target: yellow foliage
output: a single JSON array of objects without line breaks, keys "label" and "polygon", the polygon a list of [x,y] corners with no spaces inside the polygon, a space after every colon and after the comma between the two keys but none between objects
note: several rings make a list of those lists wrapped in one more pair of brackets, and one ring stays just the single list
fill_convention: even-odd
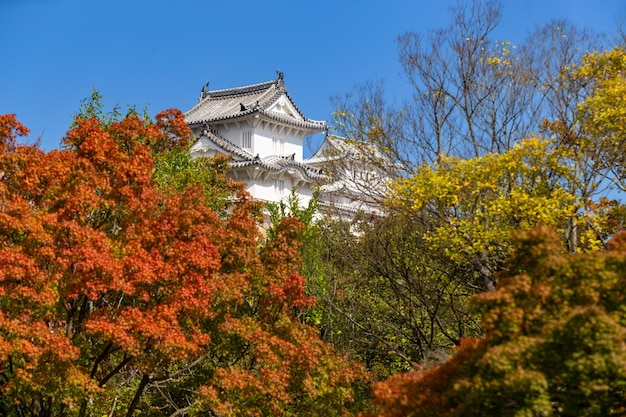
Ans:
[{"label": "yellow foliage", "polygon": [[[566,183],[574,177],[568,165],[566,155],[558,152],[549,141],[538,138],[531,138],[521,142],[505,153],[487,155],[467,160],[445,157],[436,165],[419,167],[414,176],[397,180],[392,186],[392,195],[387,203],[392,207],[417,216],[429,225],[428,241],[434,248],[444,248],[451,258],[459,261],[468,257],[484,256],[502,259],[509,254],[509,235],[512,230],[528,230],[542,224],[563,230],[568,221],[581,222],[595,221],[591,215],[579,218],[579,213],[584,206],[575,195],[570,194],[561,184]],[[602,244],[593,233],[585,233],[585,248],[593,249]]]},{"label": "yellow foliage", "polygon": [[584,57],[583,65],[575,71],[575,75],[589,81],[592,91],[578,106],[579,116],[579,122],[585,135],[576,142],[583,152],[594,153],[594,158],[605,161],[606,168],[614,170],[618,180],[623,182],[626,178],[626,157],[624,153],[624,145],[626,145],[626,50],[622,45],[610,51],[589,54]]}]

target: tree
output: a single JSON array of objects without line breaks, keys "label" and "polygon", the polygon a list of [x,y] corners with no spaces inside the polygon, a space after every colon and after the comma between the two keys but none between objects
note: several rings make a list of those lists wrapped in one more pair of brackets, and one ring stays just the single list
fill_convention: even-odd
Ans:
[{"label": "tree", "polygon": [[[0,117],[0,360],[0,408],[5,415],[57,416],[66,415],[158,415],[194,413],[232,415],[250,411],[258,415],[295,414],[310,407],[312,416],[348,412],[354,382],[366,377],[359,366],[334,354],[330,346],[318,340],[315,329],[301,324],[295,316],[313,302],[304,292],[304,280],[299,273],[298,222],[284,221],[273,239],[259,247],[260,206],[213,168],[223,166],[223,162],[196,163],[181,157],[190,135],[181,113],[173,109],[158,114],[154,123],[131,110],[127,116],[105,116],[96,98],[85,105],[64,139],[64,149],[45,153],[36,146],[17,145],[16,137],[28,131],[11,115]],[[173,381],[184,382],[184,394],[172,386]],[[224,211],[229,200],[228,215],[221,218],[212,208]],[[214,171],[190,173],[189,166]],[[182,161],[180,169],[167,161]]]},{"label": "tree", "polygon": [[336,128],[349,138],[373,144],[386,151],[405,171],[412,172],[414,165],[435,163],[441,156],[476,157],[492,152],[504,151],[533,129],[540,120],[529,105],[533,97],[533,87],[517,54],[514,45],[507,41],[494,42],[490,37],[500,20],[501,4],[496,1],[476,1],[469,4],[460,3],[450,10],[450,22],[448,26],[432,30],[425,34],[410,32],[398,36],[399,57],[411,94],[410,99],[398,109],[385,105],[384,90],[380,85],[358,87],[358,94],[348,94],[344,100],[336,100]]},{"label": "tree", "polygon": [[[568,192],[579,179],[569,165],[569,152],[563,150],[549,141],[538,139],[528,139],[501,154],[492,154],[470,159],[443,158],[434,167],[422,166],[414,176],[396,181],[392,188],[391,205],[426,227],[426,241],[431,249],[444,249],[452,262],[469,264],[485,279],[484,289],[492,288],[496,272],[500,270],[504,261],[510,254],[509,234],[514,230],[529,230],[538,225],[555,226],[564,237],[568,248],[573,251],[600,249],[614,231],[601,207]],[[577,231],[575,235],[571,231],[573,226]]]},{"label": "tree", "polygon": [[388,156],[392,164],[371,154],[367,162],[378,167],[392,177],[415,173],[419,166],[436,164],[441,157],[473,158],[506,151],[522,140],[536,135],[543,120],[559,120],[569,126],[575,124],[576,106],[586,93],[586,84],[582,78],[574,76],[573,72],[582,62],[582,57],[586,52],[602,49],[604,38],[590,31],[581,29],[565,21],[553,21],[539,26],[518,46],[505,39],[493,39],[493,32],[499,26],[503,3],[496,0],[474,0],[470,2],[460,2],[450,9],[450,22],[447,26],[433,29],[425,33],[407,32],[398,36],[398,53],[410,96],[398,106],[389,104],[383,82],[359,85],[342,97],[334,98],[335,116],[334,130],[357,143],[365,143]]},{"label": "tree", "polygon": [[[568,192],[568,185],[577,179],[569,165],[569,152],[555,147],[550,141],[535,138],[524,141],[506,152],[468,159],[442,158],[438,165],[421,167],[414,176],[395,181],[388,201],[393,209],[383,218],[354,225],[329,223],[322,227],[319,241],[324,243],[320,256],[323,262],[311,281],[317,283],[314,294],[324,314],[317,320],[326,338],[339,349],[349,352],[362,361],[381,378],[417,363],[427,365],[437,358],[445,358],[452,348],[459,345],[463,337],[476,337],[482,334],[480,322],[469,304],[470,297],[493,288],[512,250],[510,234],[517,230],[530,230],[539,225],[549,225],[556,228],[563,239],[564,248],[573,252],[595,251],[603,248],[608,238],[621,226],[619,210],[611,201],[603,200],[598,203],[586,202]],[[571,233],[573,223],[578,233]]]},{"label": "tree", "polygon": [[480,334],[479,327],[467,310],[468,295],[476,291],[462,282],[452,281],[460,274],[453,273],[431,253],[421,253],[420,248],[424,247],[419,228],[412,222],[407,222],[401,217],[385,217],[368,222],[347,223],[328,217],[315,222],[316,197],[305,208],[301,206],[296,194],[292,193],[285,201],[267,204],[272,226],[267,235],[271,237],[276,233],[275,226],[286,218],[294,217],[303,221],[305,229],[301,237],[302,242],[303,272],[307,279],[306,292],[316,299],[316,305],[307,310],[300,319],[318,327],[324,340],[332,344],[335,349],[363,362],[377,379],[383,379],[396,372],[408,370],[414,363],[435,360],[447,356],[448,349],[458,343],[461,337]]},{"label": "tree", "polygon": [[379,416],[470,416],[477,415],[528,416],[594,416],[623,415],[626,409],[626,348],[623,342],[626,335],[623,293],[626,283],[623,272],[626,265],[626,235],[620,233],[610,242],[608,251],[589,254],[565,254],[559,237],[545,228],[517,234],[514,256],[508,262],[509,268],[499,281],[497,291],[481,294],[477,300],[482,310],[482,324],[485,331],[485,338],[464,341],[453,358],[443,364],[422,372],[418,371],[396,376],[376,386],[374,395],[383,406]]},{"label": "tree", "polygon": [[626,158],[623,150],[626,137],[626,72],[626,51],[623,45],[602,53],[594,52],[585,56],[582,65],[573,72],[573,76],[588,85],[589,94],[580,100],[576,109],[576,119],[579,135],[573,135],[571,131],[556,123],[552,125],[553,129],[563,140],[563,146],[569,149],[576,156],[587,161],[587,170],[596,176],[609,181],[621,191],[626,191]]},{"label": "tree", "polygon": [[[371,333],[369,340],[407,333],[409,323],[427,323],[426,317],[445,323],[436,334],[450,346],[458,345],[461,335],[480,334],[479,326],[453,326],[463,316],[469,325],[474,317],[464,302],[473,295],[493,288],[511,252],[510,233],[515,230],[529,230],[539,225],[552,225],[563,238],[564,248],[572,253],[602,249],[608,239],[623,225],[623,207],[606,191],[607,179],[621,164],[616,151],[608,164],[599,159],[598,134],[592,132],[581,106],[597,92],[603,68],[612,68],[599,62],[591,76],[586,52],[602,48],[603,37],[560,20],[536,27],[520,45],[493,38],[503,6],[497,1],[458,2],[450,11],[450,25],[424,33],[409,32],[398,37],[399,56],[411,95],[401,106],[389,105],[383,83],[362,84],[335,102],[335,129],[362,151],[354,160],[339,161],[328,169],[340,171],[355,162],[377,167],[389,177],[391,186],[384,197],[370,192],[368,197],[384,202],[389,221],[380,222],[381,228],[354,228],[367,231],[357,239],[344,238],[336,265],[347,264],[351,273],[337,273],[333,286],[355,289],[342,309],[354,322],[354,327]],[[381,311],[399,301],[412,304],[412,314],[401,326],[392,312],[375,315],[373,305]],[[421,363],[427,351],[417,347],[415,336],[402,350]],[[458,284],[457,291],[442,300],[458,302],[436,304],[443,282]],[[605,104],[618,103],[618,88]],[[367,241],[377,250],[364,250],[360,243]],[[327,305],[341,305],[341,300],[328,298]],[[381,317],[378,326],[370,326],[373,317]],[[426,302],[415,301],[427,292]],[[607,77],[615,80],[618,68]],[[382,290],[381,282],[387,283],[389,291]],[[596,128],[609,125],[599,121]],[[392,253],[412,254],[393,257]],[[593,107],[587,114],[598,114]]]},{"label": "tree", "polygon": [[319,241],[323,243],[319,256],[320,266],[311,280],[315,285],[312,289],[320,310],[316,318],[325,338],[341,351],[349,352],[365,364],[379,380],[386,378],[394,373],[407,370],[417,363],[432,363],[445,358],[462,337],[476,337],[482,333],[468,304],[469,297],[477,292],[474,272],[449,262],[442,253],[433,250],[425,243],[423,227],[405,216],[387,216],[358,224],[325,222],[320,228]]}]

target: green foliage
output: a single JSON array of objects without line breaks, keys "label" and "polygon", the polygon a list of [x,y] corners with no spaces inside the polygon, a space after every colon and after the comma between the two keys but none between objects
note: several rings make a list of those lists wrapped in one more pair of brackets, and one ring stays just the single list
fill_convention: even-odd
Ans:
[{"label": "green foliage", "polygon": [[[73,119],[80,119],[84,120],[89,119],[95,119],[100,121],[103,126],[110,126],[111,123],[118,121],[123,118],[121,107],[116,104],[109,112],[105,111],[104,97],[95,87],[90,96],[81,100],[79,111],[73,115]],[[128,114],[137,115],[137,112],[132,108],[128,108]],[[72,126],[76,126],[76,121],[73,121]],[[146,116],[144,119],[149,120]]]},{"label": "green foliage", "polygon": [[311,280],[311,290],[317,301],[316,319],[326,340],[331,341],[337,349],[347,352],[364,363],[379,380],[396,372],[409,370],[415,363],[432,364],[445,359],[462,337],[475,337],[482,333],[468,302],[470,297],[480,291],[479,277],[470,270],[461,268],[450,262],[444,253],[430,250],[424,241],[424,228],[405,217],[392,215],[372,220],[351,223],[325,221],[320,227],[320,245],[318,270]]},{"label": "green foliage", "polygon": [[319,191],[315,191],[312,197],[309,201],[306,207],[302,206],[295,186],[286,200],[281,200],[277,202],[269,202],[265,204],[269,214],[270,228],[268,231],[268,236],[271,237],[275,234],[275,228],[282,220],[291,217],[295,217],[302,221],[305,226],[305,235],[308,237],[315,235],[315,228],[314,219],[318,209]]},{"label": "green foliage", "polygon": [[[376,387],[377,398],[385,405],[381,416],[403,415],[418,416],[434,415],[447,416],[499,415],[504,416],[597,416],[622,415],[626,409],[626,309],[623,295],[626,288],[626,278],[623,273],[626,267],[626,235],[620,234],[612,241],[608,252],[587,254],[564,254],[558,237],[544,228],[517,235],[514,254],[507,263],[509,270],[500,280],[496,291],[483,294],[477,298],[483,314],[482,324],[486,334],[482,340],[464,342],[450,361],[427,371],[398,376]],[[403,393],[410,395],[408,403],[402,399]]]},{"label": "green foliage", "polygon": [[159,188],[164,192],[168,190],[181,191],[188,187],[193,186],[201,187],[210,207],[224,217],[228,209],[232,204],[233,197],[238,191],[243,190],[243,184],[234,181],[226,177],[226,172],[228,168],[229,158],[218,156],[214,158],[192,158],[187,148],[175,148],[155,156],[155,166],[153,177]]}]

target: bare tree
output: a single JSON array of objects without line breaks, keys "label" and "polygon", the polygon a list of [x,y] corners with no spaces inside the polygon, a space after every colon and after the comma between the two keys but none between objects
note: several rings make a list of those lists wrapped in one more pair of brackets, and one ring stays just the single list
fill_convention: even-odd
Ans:
[{"label": "bare tree", "polygon": [[[410,32],[398,36],[399,58],[411,95],[401,106],[388,105],[383,82],[365,83],[344,96],[334,98],[335,128],[339,135],[373,145],[394,160],[395,164],[387,172],[392,177],[401,173],[412,173],[417,166],[436,163],[443,155],[469,158],[495,152],[504,152],[522,139],[538,132],[543,119],[575,122],[574,111],[585,87],[567,75],[579,64],[584,54],[602,47],[604,38],[588,30],[580,29],[565,21],[554,21],[536,28],[521,45],[514,45],[506,40],[494,40],[492,36],[500,21],[503,6],[496,0],[474,0],[468,3],[460,2],[450,10],[450,25],[424,33]],[[386,161],[372,159],[369,164],[380,164]]]},{"label": "bare tree", "polygon": [[451,20],[449,26],[431,31],[426,34],[411,32],[398,36],[399,57],[412,96],[399,108],[385,107],[383,84],[365,84],[343,98],[333,100],[337,110],[337,128],[340,133],[359,141],[369,142],[388,152],[406,172],[412,172],[415,165],[435,163],[442,155],[465,157],[481,156],[486,153],[504,151],[538,125],[539,119],[532,106],[534,86],[514,46],[505,41],[495,42],[490,37],[500,20],[501,6],[499,2],[474,0],[468,5],[460,4],[450,10]]}]

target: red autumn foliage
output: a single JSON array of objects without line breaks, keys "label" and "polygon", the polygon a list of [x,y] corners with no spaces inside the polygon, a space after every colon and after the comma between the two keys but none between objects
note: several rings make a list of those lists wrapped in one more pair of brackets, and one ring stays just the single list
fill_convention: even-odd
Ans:
[{"label": "red autumn foliage", "polygon": [[0,152],[5,152],[15,146],[17,137],[28,135],[29,129],[16,120],[15,114],[5,114],[0,116]]},{"label": "red autumn foliage", "polygon": [[170,380],[183,369],[211,357],[201,379],[189,382],[206,395],[197,397],[196,409],[267,409],[278,414],[309,399],[341,409],[351,398],[350,384],[363,375],[360,368],[335,356],[329,346],[319,341],[315,329],[300,324],[292,310],[305,308],[313,302],[305,294],[299,268],[297,222],[287,220],[276,237],[259,250],[258,205],[240,191],[226,220],[213,212],[201,187],[190,185],[179,191],[160,192],[153,179],[153,155],[189,145],[190,133],[179,110],[159,113],[155,124],[132,115],[106,125],[97,119],[78,118],[64,140],[65,149],[46,153],[35,146],[17,145],[16,138],[29,132],[11,115],[0,116],[0,393],[0,410],[32,415],[61,415],[73,409],[72,415],[108,414],[113,407],[121,407],[115,383],[136,380],[124,413],[132,416],[149,384]]}]

